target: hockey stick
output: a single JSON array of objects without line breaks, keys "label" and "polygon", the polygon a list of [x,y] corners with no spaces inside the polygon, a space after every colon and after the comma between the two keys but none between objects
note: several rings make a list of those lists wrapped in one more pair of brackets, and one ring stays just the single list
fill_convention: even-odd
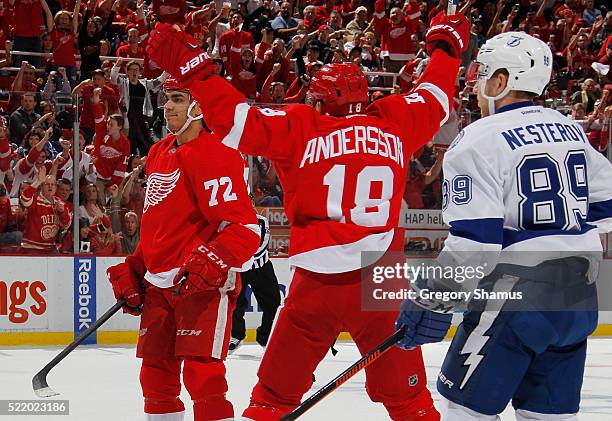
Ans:
[{"label": "hockey stick", "polygon": [[406,327],[403,326],[386,339],[374,349],[357,361],[331,381],[303,402],[290,413],[284,416],[280,421],[291,421],[295,420],[299,417],[356,374],[379,358],[399,340],[404,336]]},{"label": "hockey stick", "polygon": [[81,343],[124,306],[126,300],[120,300],[98,319],[85,331],[76,339],[65,348],[36,374],[32,379],[33,390],[37,396],[42,398],[54,396],[59,394],[51,389],[48,385],[46,378],[49,372]]}]

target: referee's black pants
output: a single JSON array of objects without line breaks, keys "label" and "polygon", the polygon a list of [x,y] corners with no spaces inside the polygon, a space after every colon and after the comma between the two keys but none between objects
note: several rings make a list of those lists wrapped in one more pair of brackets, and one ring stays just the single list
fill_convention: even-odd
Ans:
[{"label": "referee's black pants", "polygon": [[256,331],[256,340],[260,345],[265,346],[267,342],[272,329],[272,325],[281,300],[279,286],[271,261],[267,261],[262,267],[243,272],[240,275],[242,286],[232,318],[232,337],[241,340],[245,339],[246,333],[246,329],[244,317],[248,304],[245,294],[246,285],[249,285],[257,302],[263,313],[261,324]]}]

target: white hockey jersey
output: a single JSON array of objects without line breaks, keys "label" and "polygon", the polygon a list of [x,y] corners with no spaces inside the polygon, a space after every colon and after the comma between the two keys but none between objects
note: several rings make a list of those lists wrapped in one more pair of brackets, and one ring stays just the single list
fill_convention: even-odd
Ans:
[{"label": "white hockey jersey", "polygon": [[497,263],[513,263],[528,266],[535,266],[543,261],[573,255],[591,258],[601,255],[602,247],[598,232],[612,231],[612,164],[590,145],[580,125],[554,110],[536,106],[530,100],[501,107],[496,114],[477,121],[460,132],[449,148],[443,163],[443,219],[450,229],[442,254],[458,263],[484,265],[491,271]]}]

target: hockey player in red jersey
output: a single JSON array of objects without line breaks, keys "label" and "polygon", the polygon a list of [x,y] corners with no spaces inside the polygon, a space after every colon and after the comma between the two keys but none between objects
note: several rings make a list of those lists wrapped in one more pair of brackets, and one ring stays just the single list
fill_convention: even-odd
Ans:
[{"label": "hockey player in red jersey", "polygon": [[163,85],[168,100],[164,108],[168,128],[172,133],[154,145],[147,156],[146,169],[148,182],[141,225],[141,241],[134,254],[127,257],[124,263],[109,268],[107,272],[117,299],[125,298],[127,312],[142,315],[136,355],[142,359],[140,379],[144,397],[144,410],[147,420],[182,421],[184,414],[184,403],[179,399],[182,367],[183,381],[193,401],[195,421],[219,420],[233,417],[233,407],[226,398],[227,386],[224,363],[230,340],[231,318],[240,284],[236,283],[237,271],[248,269],[259,242],[259,225],[245,185],[243,160],[238,152],[223,145],[216,136],[202,126],[200,108],[188,92],[179,88],[170,77]]},{"label": "hockey player in red jersey", "polygon": [[[250,106],[242,95],[224,79],[213,75],[214,66],[204,52],[197,50],[189,36],[169,25],[158,25],[151,35],[148,51],[152,59],[186,86],[201,105],[206,124],[229,146],[251,155],[261,155],[273,161],[285,194],[285,209],[291,224],[290,265],[295,268],[289,294],[280,313],[258,373],[259,380],[252,393],[250,405],[242,415],[254,420],[277,420],[297,406],[303,395],[312,386],[312,373],[340,331],[349,331],[362,354],[369,351],[392,333],[398,311],[361,311],[360,269],[364,266],[360,252],[403,250],[404,232],[397,228],[409,160],[412,153],[425,144],[448,118],[460,56],[467,46],[470,25],[463,15],[446,16],[443,12],[433,20],[426,39],[432,62],[413,91],[407,95],[393,95],[367,106],[367,80],[354,64],[325,65],[314,77],[309,88],[318,109],[298,104],[275,110]],[[410,351],[393,348],[366,369],[366,389],[373,401],[383,403],[393,420],[439,420],[428,391],[420,348]]]}]

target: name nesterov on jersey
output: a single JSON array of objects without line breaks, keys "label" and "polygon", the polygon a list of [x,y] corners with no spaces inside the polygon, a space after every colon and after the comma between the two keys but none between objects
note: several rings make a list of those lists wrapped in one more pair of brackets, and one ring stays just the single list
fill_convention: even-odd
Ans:
[{"label": "name nesterov on jersey", "polygon": [[359,153],[371,154],[389,158],[397,163],[404,169],[404,163],[402,141],[399,137],[393,134],[382,131],[380,128],[371,126],[353,126],[336,130],[325,136],[319,136],[308,141],[300,166],[301,168],[308,164],[319,162],[322,159],[328,159],[344,155]]},{"label": "name nesterov on jersey", "polygon": [[512,150],[525,146],[535,144],[558,142],[578,142],[587,143],[588,141],[582,129],[576,124],[567,124],[556,122],[553,123],[549,122],[544,123],[542,122],[517,127],[501,132],[502,135]]}]

